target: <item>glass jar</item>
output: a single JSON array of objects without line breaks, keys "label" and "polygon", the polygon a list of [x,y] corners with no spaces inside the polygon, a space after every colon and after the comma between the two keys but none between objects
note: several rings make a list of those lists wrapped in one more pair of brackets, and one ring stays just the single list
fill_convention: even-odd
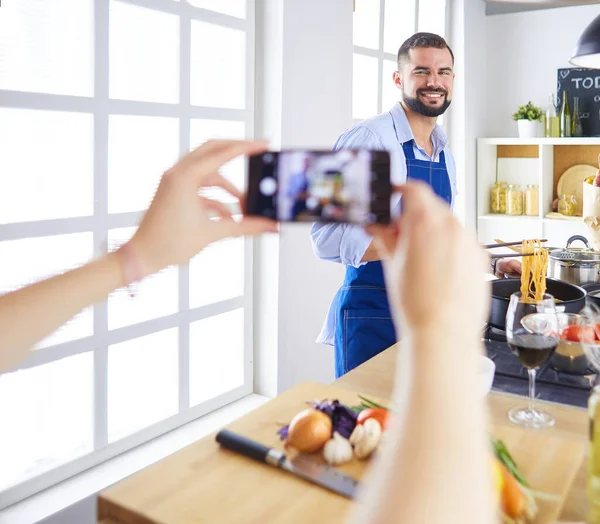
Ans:
[{"label": "glass jar", "polygon": [[589,430],[590,442],[589,450],[588,473],[587,491],[588,501],[590,505],[590,512],[587,522],[592,523],[600,523],[600,386],[595,386],[592,391],[588,401]]},{"label": "glass jar", "polygon": [[510,184],[508,187],[506,199],[506,215],[523,215],[523,192],[520,188],[520,185]]},{"label": "glass jar", "polygon": [[496,182],[491,190],[490,199],[490,203],[491,213],[496,213],[505,214],[506,212],[507,183],[503,182]]},{"label": "glass jar", "polygon": [[558,212],[565,216],[576,216],[577,212],[577,201],[575,195],[569,194],[563,194],[560,198],[558,204]]},{"label": "glass jar", "polygon": [[539,213],[539,188],[537,184],[531,184],[526,186],[524,197],[524,201],[525,215],[530,216],[537,216]]}]

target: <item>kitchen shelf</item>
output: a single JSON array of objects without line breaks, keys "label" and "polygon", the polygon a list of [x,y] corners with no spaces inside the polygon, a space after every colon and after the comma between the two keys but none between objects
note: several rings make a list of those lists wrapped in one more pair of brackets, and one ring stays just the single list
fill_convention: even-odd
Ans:
[{"label": "kitchen shelf", "polygon": [[566,145],[591,145],[593,146],[600,145],[600,137],[583,137],[561,138],[527,138],[529,139],[514,137],[493,137],[489,138],[479,138],[477,143],[484,145]]},{"label": "kitchen shelf", "polygon": [[486,214],[478,217],[479,219],[484,220],[520,220],[518,221],[525,220],[539,220],[540,218],[539,216],[519,215],[494,214]]},{"label": "kitchen shelf", "polygon": [[544,216],[542,220],[551,222],[558,221],[566,221],[577,222],[581,222],[583,221],[583,217],[579,216],[574,216],[554,217]]},{"label": "kitchen shelf", "polygon": [[[476,205],[478,238],[481,243],[492,243],[494,238],[547,238],[552,245],[565,245],[567,239],[574,234],[587,235],[587,229],[581,217],[555,218],[546,216],[551,210],[552,201],[556,198],[557,181],[567,168],[577,164],[597,165],[600,151],[600,137],[568,138],[540,138],[526,139],[507,137],[485,137],[477,139],[477,176]],[[490,213],[490,191],[495,181],[502,181],[511,184],[519,184],[524,191],[527,184],[537,184],[539,188],[539,215],[534,217],[525,215],[513,216]]]}]

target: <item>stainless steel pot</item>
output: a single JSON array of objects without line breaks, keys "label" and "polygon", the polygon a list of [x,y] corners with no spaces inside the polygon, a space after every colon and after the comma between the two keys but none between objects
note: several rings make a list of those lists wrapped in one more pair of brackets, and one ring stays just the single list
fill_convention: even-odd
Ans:
[{"label": "stainless steel pot", "polygon": [[[592,283],[596,283],[600,281],[600,252],[595,251],[590,247],[586,238],[580,235],[576,235],[569,238],[564,249],[557,249],[551,250],[549,254],[548,277],[579,286]],[[571,243],[579,239],[585,244],[586,248],[571,248]]]}]

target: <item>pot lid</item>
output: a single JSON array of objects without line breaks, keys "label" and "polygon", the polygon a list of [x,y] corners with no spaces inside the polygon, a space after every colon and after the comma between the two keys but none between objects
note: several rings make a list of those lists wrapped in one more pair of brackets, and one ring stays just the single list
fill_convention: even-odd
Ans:
[{"label": "pot lid", "polygon": [[[554,249],[549,252],[549,256],[551,259],[574,263],[579,262],[583,263],[588,262],[600,262],[600,252],[592,250],[586,238],[580,235],[576,235],[569,238],[564,249]],[[571,243],[577,240],[580,240],[585,244],[586,248],[574,248],[570,247]]]}]

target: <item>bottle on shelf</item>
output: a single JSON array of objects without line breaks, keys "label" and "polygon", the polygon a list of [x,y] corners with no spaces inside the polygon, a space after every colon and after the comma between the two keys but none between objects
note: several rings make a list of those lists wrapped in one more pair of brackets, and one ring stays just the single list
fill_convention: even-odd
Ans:
[{"label": "bottle on shelf", "polygon": [[554,96],[550,94],[550,103],[546,111],[545,126],[545,137],[551,137],[556,138],[560,136],[560,121],[557,115],[557,111]]},{"label": "bottle on shelf", "polygon": [[561,107],[560,116],[560,137],[571,137],[572,126],[571,117],[571,113],[568,100],[568,95],[566,91],[567,90],[563,90]]},{"label": "bottle on shelf", "polygon": [[579,101],[579,97],[574,97],[573,105],[572,122],[572,131],[571,136],[576,137],[583,137],[583,132],[582,123],[579,112],[580,112]]}]

